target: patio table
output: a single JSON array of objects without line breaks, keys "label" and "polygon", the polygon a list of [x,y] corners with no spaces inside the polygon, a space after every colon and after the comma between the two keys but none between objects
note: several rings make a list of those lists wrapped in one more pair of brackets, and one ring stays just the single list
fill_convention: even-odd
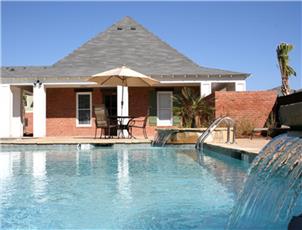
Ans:
[{"label": "patio table", "polygon": [[[124,133],[123,131],[126,130],[128,134],[129,139],[130,138],[134,137],[133,136],[129,129],[129,125],[133,119],[138,118],[137,116],[110,116],[109,118],[112,120],[116,120],[117,122],[117,129],[121,131],[122,132],[118,133],[118,138],[120,135],[120,133],[122,133],[122,137],[125,138]],[[128,119],[127,123],[125,125],[124,120],[127,119]]]}]

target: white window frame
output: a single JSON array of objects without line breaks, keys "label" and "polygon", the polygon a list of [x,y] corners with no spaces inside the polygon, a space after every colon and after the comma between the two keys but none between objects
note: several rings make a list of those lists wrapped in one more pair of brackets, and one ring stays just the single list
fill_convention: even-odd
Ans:
[{"label": "white window frame", "polygon": [[[91,127],[92,125],[92,93],[90,92],[77,92],[76,95],[76,127]],[[90,112],[90,123],[88,124],[79,124],[79,118],[78,120],[79,115],[79,111],[78,104],[79,100],[78,99],[79,95],[89,95],[90,99],[90,108],[89,106]]]},{"label": "white window frame", "polygon": [[[172,99],[173,95],[173,91],[157,91],[157,126],[173,126],[173,97]],[[169,94],[171,97],[171,106],[170,104],[171,109],[170,122],[169,124],[160,124],[159,115],[159,95],[162,93]]]}]

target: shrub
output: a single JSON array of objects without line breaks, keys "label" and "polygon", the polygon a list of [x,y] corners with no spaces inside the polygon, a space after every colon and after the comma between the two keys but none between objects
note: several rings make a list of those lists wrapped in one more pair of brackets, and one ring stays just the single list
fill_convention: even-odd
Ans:
[{"label": "shrub", "polygon": [[255,126],[254,122],[248,119],[243,119],[236,122],[236,137],[246,137],[251,135],[253,130],[256,126]]},{"label": "shrub", "polygon": [[180,94],[178,94],[174,95],[173,100],[174,107],[173,110],[174,115],[182,117],[181,118],[182,122],[181,122],[184,127],[189,127],[193,128],[200,124],[198,119],[199,119],[201,112],[206,110],[206,108],[205,104],[203,100],[199,95],[199,92],[191,88],[185,87],[183,89],[182,87]]}]

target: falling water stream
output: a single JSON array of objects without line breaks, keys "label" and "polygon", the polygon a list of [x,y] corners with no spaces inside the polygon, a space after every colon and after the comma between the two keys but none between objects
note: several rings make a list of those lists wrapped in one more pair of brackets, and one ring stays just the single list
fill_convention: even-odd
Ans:
[{"label": "falling water stream", "polygon": [[178,130],[172,130],[166,129],[168,130],[162,130],[161,132],[157,132],[157,134],[152,143],[152,146],[157,146],[161,147],[165,145],[168,140],[169,140],[173,133],[174,134],[178,132]]},{"label": "falling water stream", "polygon": [[[294,213],[294,210],[299,200],[301,201],[302,189],[302,138],[298,136],[289,134],[283,134],[273,139],[259,154],[252,164],[250,169],[243,189],[229,219],[228,229],[286,229],[289,222]],[[302,210],[298,210],[300,214]]]}]

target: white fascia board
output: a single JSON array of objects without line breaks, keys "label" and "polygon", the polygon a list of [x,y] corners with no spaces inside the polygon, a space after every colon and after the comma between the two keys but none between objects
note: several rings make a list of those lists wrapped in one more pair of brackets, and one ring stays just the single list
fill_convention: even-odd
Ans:
[{"label": "white fascia board", "polygon": [[55,87],[53,88],[59,87],[57,88],[64,87],[83,86],[85,87],[90,86],[100,86],[97,83],[93,82],[59,82],[55,83],[44,83],[45,87]]},{"label": "white fascia board", "polygon": [[160,81],[160,84],[178,84],[191,83],[189,84],[194,83],[199,84],[204,81],[194,81],[190,80],[192,81]]},{"label": "white fascia board", "polygon": [[[46,87],[52,86],[57,87],[69,87],[82,85],[85,86],[97,86],[98,84],[94,82],[56,82],[52,83],[44,83],[42,84]],[[6,84],[7,85],[16,86],[33,86],[33,83],[14,83],[10,84]],[[2,84],[2,85],[6,85],[4,84]]]},{"label": "white fascia board", "polygon": [[222,79],[220,80],[203,80],[195,81],[191,80],[187,81],[183,80],[179,81],[160,81],[160,84],[173,84],[173,83],[177,84],[190,83],[194,83],[199,84],[203,82],[229,82],[227,83],[232,82],[245,82],[245,80],[241,80],[227,79]]}]

